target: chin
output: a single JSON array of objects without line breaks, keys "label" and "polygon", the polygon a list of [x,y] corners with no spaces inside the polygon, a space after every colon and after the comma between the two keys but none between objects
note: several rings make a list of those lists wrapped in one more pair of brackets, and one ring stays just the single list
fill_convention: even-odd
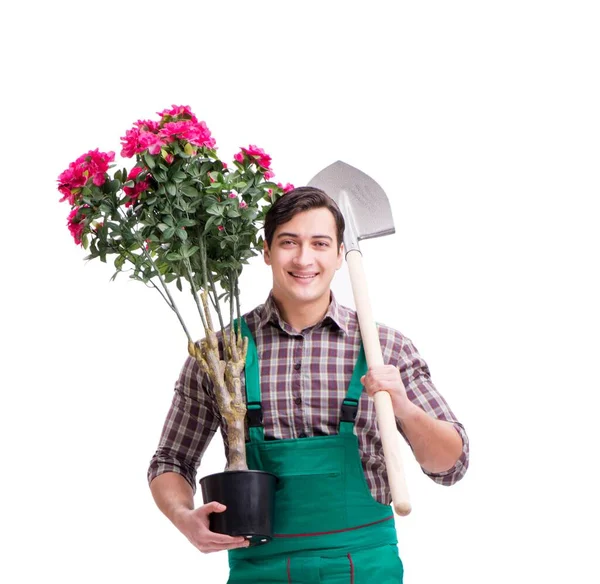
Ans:
[{"label": "chin", "polygon": [[321,290],[322,291],[314,291],[302,290],[298,291],[294,290],[289,292],[289,296],[299,303],[310,303],[315,302],[321,299],[326,295],[329,297],[329,292]]}]

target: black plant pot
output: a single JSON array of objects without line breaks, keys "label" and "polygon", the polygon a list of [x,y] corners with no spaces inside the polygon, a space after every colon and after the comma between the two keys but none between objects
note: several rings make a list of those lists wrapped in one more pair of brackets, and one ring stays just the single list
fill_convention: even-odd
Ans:
[{"label": "black plant pot", "polygon": [[211,513],[209,527],[211,531],[232,536],[245,536],[250,542],[250,546],[259,545],[269,542],[273,537],[274,513],[274,504],[277,478],[274,474],[262,471],[249,470],[227,471],[206,476],[200,480],[200,484],[204,503],[216,501],[227,507],[223,513]]}]

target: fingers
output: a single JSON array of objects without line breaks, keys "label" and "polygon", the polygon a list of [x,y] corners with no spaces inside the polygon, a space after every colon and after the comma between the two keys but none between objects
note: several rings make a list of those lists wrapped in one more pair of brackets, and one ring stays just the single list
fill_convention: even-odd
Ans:
[{"label": "fingers", "polygon": [[[202,553],[210,553],[241,548],[245,548],[249,546],[249,541],[243,537],[235,538],[231,538],[232,542],[228,543],[217,541],[205,541],[201,544],[196,546]],[[212,531],[211,534],[216,535]]]},{"label": "fingers", "polygon": [[401,381],[400,371],[395,366],[379,366],[369,370],[366,374],[361,377],[361,383],[369,388],[376,389],[384,389],[392,383],[396,384]]},{"label": "fingers", "polygon": [[209,523],[208,516],[212,513],[221,513],[226,510],[226,506],[216,501],[212,501],[198,508],[197,511],[202,518],[201,524],[198,529],[192,542],[201,552],[206,553],[234,549],[242,547],[248,547],[249,541],[242,536],[231,536],[210,531],[208,527]]},{"label": "fingers", "polygon": [[212,501],[198,508],[206,512],[206,514],[215,513],[220,513],[226,511],[226,506],[216,501]]}]

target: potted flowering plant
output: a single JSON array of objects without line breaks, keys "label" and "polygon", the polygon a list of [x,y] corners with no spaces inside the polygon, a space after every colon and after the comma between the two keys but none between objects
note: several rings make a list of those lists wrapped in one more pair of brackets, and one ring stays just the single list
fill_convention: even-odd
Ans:
[{"label": "potted flowering plant", "polygon": [[[245,470],[251,480],[255,480],[246,464],[245,443],[245,401],[241,388],[241,376],[245,363],[247,343],[241,332],[240,295],[239,280],[243,267],[263,246],[259,231],[269,206],[293,185],[272,182],[271,157],[252,144],[235,154],[231,167],[218,157],[215,141],[205,122],[199,121],[188,106],[174,106],[159,113],[159,119],[139,121],[121,139],[123,157],[135,159],[132,167],[109,172],[114,166],[115,152],[89,151],[70,164],[58,179],[58,190],[71,209],[66,223],[76,243],[89,251],[88,260],[99,258],[103,263],[112,255],[116,270],[112,278],[127,270],[130,277],[155,289],[176,316],[187,338],[188,351],[212,381],[220,413],[227,428],[229,450],[225,474]],[[193,298],[205,332],[200,344],[194,341],[171,292],[174,284],[181,292],[185,284]],[[234,534],[251,531],[247,526],[221,526],[220,530]],[[212,305],[219,321],[216,326],[209,310]]]}]

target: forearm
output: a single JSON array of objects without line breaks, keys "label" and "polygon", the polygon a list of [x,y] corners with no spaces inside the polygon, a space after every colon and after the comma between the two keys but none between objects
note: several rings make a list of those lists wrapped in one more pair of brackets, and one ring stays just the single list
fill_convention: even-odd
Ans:
[{"label": "forearm", "polygon": [[155,502],[158,507],[169,520],[177,527],[182,511],[194,510],[194,497],[192,488],[185,478],[181,474],[174,472],[166,472],[153,479],[150,485],[150,489]]},{"label": "forearm", "polygon": [[433,473],[439,473],[450,469],[454,466],[461,455],[463,446],[461,437],[452,424],[432,417],[415,404],[410,403],[403,412],[395,411],[396,417],[412,448],[418,463],[427,471]]}]

